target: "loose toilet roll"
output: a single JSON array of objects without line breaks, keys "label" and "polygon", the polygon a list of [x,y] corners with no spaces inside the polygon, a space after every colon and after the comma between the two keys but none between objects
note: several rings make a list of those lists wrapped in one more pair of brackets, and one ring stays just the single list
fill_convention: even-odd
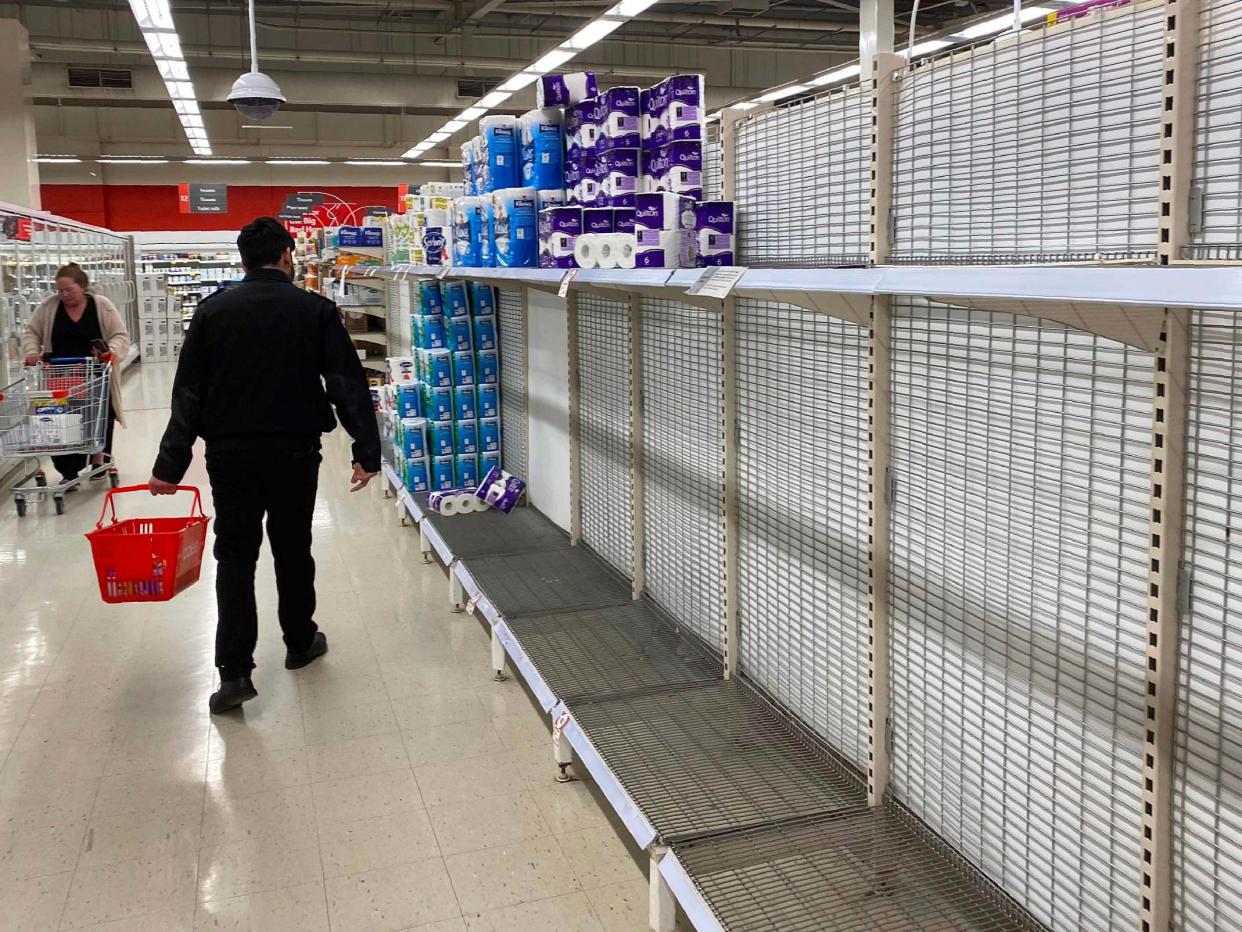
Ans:
[{"label": "loose toilet roll", "polygon": [[629,268],[634,268],[634,249],[633,238],[625,234],[610,233],[596,235],[594,239],[595,244],[594,251],[599,269],[614,269],[623,267],[622,260],[627,254],[629,258]]},{"label": "loose toilet roll", "polygon": [[446,516],[452,516],[459,513],[459,501],[456,496],[446,495],[439,500],[439,514]]},{"label": "loose toilet roll", "polygon": [[635,269],[637,260],[636,239],[633,233],[617,233],[611,235],[616,239],[617,243],[615,250],[617,261],[617,267],[623,269]]},{"label": "loose toilet roll", "polygon": [[592,269],[599,267],[597,238],[599,234],[583,234],[576,239],[574,253],[575,260],[579,268]]}]

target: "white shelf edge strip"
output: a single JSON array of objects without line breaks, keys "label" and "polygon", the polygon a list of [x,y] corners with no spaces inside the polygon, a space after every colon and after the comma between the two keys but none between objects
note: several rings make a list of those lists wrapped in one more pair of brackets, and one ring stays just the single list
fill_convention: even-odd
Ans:
[{"label": "white shelf edge strip", "polygon": [[554,723],[564,715],[569,716],[562,730],[562,736],[568,739],[579,760],[584,764],[599,788],[612,805],[618,816],[630,831],[636,842],[641,848],[646,849],[657,836],[654,829],[605,763],[592,743],[582,731],[563,702],[553,708],[552,717]]},{"label": "white shelf edge strip", "polygon": [[502,616],[486,596],[482,592],[476,581],[463,562],[459,560],[453,565],[451,572],[455,573],[465,592],[471,601],[477,599],[476,608],[493,627],[502,620]]},{"label": "white shelf edge strip", "polygon": [[674,852],[670,850],[660,861],[659,870],[674,896],[697,932],[724,932],[722,928]]},{"label": "white shelf edge strip", "polygon": [[506,652],[539,702],[544,713],[550,713],[557,703],[556,698],[527,655],[505,620],[501,619],[495,624],[495,631]]}]

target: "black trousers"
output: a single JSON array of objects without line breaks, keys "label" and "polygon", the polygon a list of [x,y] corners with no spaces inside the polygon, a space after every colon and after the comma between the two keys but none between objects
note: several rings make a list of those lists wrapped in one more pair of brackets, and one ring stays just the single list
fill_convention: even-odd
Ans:
[{"label": "black trousers", "polygon": [[262,540],[264,519],[274,562],[279,604],[278,616],[285,644],[291,652],[308,649],[318,629],[313,619],[315,608],[315,565],[312,555],[312,522],[321,456],[318,450],[295,454],[236,452],[214,452],[208,449],[206,463],[214,500],[214,553],[217,563],[216,589],[218,612],[215,658],[222,679],[234,679],[251,673],[258,629],[255,590],[255,570]]},{"label": "black trousers", "polygon": [[[86,454],[68,454],[51,457],[53,466],[65,481],[75,478],[87,464],[90,457]],[[110,403],[104,451],[107,460],[111,459],[115,426],[116,422],[115,414]]]}]

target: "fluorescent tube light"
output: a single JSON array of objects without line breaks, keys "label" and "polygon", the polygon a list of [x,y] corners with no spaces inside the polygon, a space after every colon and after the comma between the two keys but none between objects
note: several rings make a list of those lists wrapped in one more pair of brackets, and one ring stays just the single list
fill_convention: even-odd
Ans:
[{"label": "fluorescent tube light", "polygon": [[38,163],[49,164],[76,164],[81,163],[81,159],[76,157],[60,156],[38,156],[33,160]]},{"label": "fluorescent tube light", "polygon": [[526,70],[537,75],[542,75],[554,70],[575,56],[575,51],[559,47],[547,53],[533,64]]},{"label": "fluorescent tube light", "polygon": [[461,163],[447,160],[431,160],[419,163],[422,167],[445,168],[462,168]]},{"label": "fluorescent tube light", "polygon": [[607,17],[614,17],[631,18],[644,11],[659,0],[622,0],[603,14]]},{"label": "fluorescent tube light", "polygon": [[468,123],[477,118],[486,114],[488,108],[476,105],[461,112],[455,119],[462,120]]},{"label": "fluorescent tube light", "polygon": [[173,29],[173,20],[168,0],[129,0],[129,4],[140,28],[144,30],[153,29]]},{"label": "fluorescent tube light", "polygon": [[186,63],[182,60],[157,59],[156,64],[162,78],[166,81],[190,81]]},{"label": "fluorescent tube light", "polygon": [[757,103],[766,103],[776,101],[787,97],[794,96],[809,89],[809,85],[805,84],[798,84],[771,91],[755,99]]},{"label": "fluorescent tube light", "polygon": [[287,165],[291,166],[298,165],[327,165],[331,164],[328,160],[308,159],[269,159],[264,162],[268,165]]},{"label": "fluorescent tube light", "polygon": [[[1012,13],[974,24],[960,32],[954,34],[955,37],[967,40],[971,40],[1006,31],[1012,27],[1014,20]],[[1048,16],[1053,10],[1046,7],[1035,6],[1021,8],[1020,18],[1023,23]]]},{"label": "fluorescent tube light", "polygon": [[450,132],[442,131],[431,134],[427,139],[428,143],[437,144],[446,141],[452,135]]},{"label": "fluorescent tube light", "polygon": [[938,51],[950,47],[953,43],[944,40],[932,39],[914,45],[909,51],[909,58],[917,57]]},{"label": "fluorescent tube light", "polygon": [[250,160],[243,159],[213,158],[194,158],[184,160],[185,164],[213,165],[246,165],[251,164]]},{"label": "fluorescent tube light", "polygon": [[350,166],[369,167],[406,167],[408,163],[398,160],[352,160],[348,159],[343,163]]},{"label": "fluorescent tube light", "polygon": [[153,58],[162,59],[182,60],[183,56],[178,35],[174,32],[158,32],[144,31],[143,35]]},{"label": "fluorescent tube light", "polygon": [[479,101],[478,106],[489,109],[497,106],[509,99],[512,95],[510,93],[497,90],[488,94]]},{"label": "fluorescent tube light", "polygon": [[196,98],[195,91],[192,82],[166,81],[165,84],[171,98],[175,100],[179,99],[188,100],[192,100]]},{"label": "fluorescent tube light", "polygon": [[564,50],[582,51],[600,41],[621,26],[626,20],[603,17],[590,22],[567,40],[559,47]]},{"label": "fluorescent tube light", "polygon": [[523,89],[533,83],[538,79],[538,75],[528,71],[523,71],[514,75],[501,84],[496,91],[513,93]]},{"label": "fluorescent tube light", "polygon": [[808,82],[811,86],[819,87],[839,81],[858,76],[862,73],[859,65],[855,64],[832,71],[816,77]]},{"label": "fluorescent tube light", "polygon": [[141,165],[167,164],[170,160],[165,158],[129,157],[97,157],[96,161],[102,164]]}]

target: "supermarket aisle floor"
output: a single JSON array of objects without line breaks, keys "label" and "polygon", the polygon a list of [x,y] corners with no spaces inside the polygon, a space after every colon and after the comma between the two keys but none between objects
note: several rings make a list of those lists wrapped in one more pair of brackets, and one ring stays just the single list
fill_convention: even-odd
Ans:
[{"label": "supermarket aisle floor", "polygon": [[[487,639],[474,618],[448,613],[444,570],[421,563],[414,529],[400,527],[397,512],[377,488],[349,496],[347,447],[340,431],[327,439],[316,520],[321,625],[330,638],[330,654],[306,670],[284,671],[270,561],[260,564],[261,627],[255,680],[260,696],[229,718],[208,715],[215,608],[210,555],[200,584],[165,605],[106,606],[99,600],[83,532],[98,518],[103,489],[74,493],[62,518],[44,504],[19,521],[6,497],[0,505],[0,925],[8,931],[100,928],[170,932],[184,929],[331,930],[639,930],[645,928],[646,880],[586,784],[555,784],[546,723],[518,684],[490,682]],[[171,365],[140,366],[125,385],[131,424],[116,435],[123,482],[144,480],[167,412]],[[186,481],[207,488],[200,459]],[[143,493],[130,504],[150,512],[153,501]],[[156,506],[172,512],[186,504],[164,499]]]}]

